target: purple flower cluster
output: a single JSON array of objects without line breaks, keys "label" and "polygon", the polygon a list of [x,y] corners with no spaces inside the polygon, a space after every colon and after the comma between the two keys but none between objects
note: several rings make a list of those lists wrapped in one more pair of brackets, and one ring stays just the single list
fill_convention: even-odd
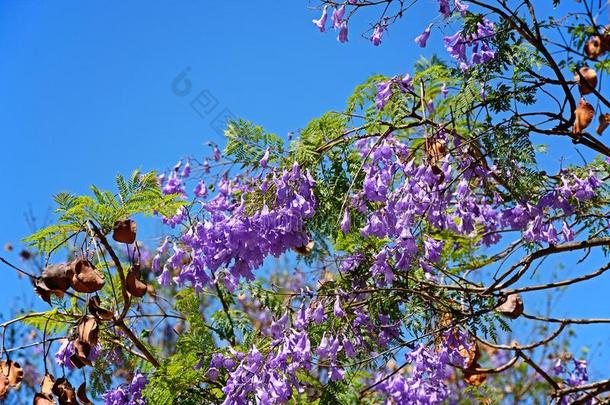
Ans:
[{"label": "purple flower cluster", "polygon": [[[185,192],[183,181],[190,176],[190,164],[187,162],[183,169],[182,166],[182,161],[179,161],[174,167],[167,177],[167,182],[165,174],[161,174],[158,178],[158,180],[162,187],[162,192],[165,194],[179,194],[183,195]],[[180,170],[182,167],[182,171]]]},{"label": "purple flower cluster", "polygon": [[[439,4],[439,11],[444,18],[449,18],[452,14],[452,9],[450,5],[449,0],[438,0]],[[459,0],[453,0],[454,6],[453,10],[458,11],[463,17],[465,14],[468,6],[464,4]]]},{"label": "purple flower cluster", "polygon": [[303,390],[296,375],[298,370],[309,370],[312,365],[311,361],[312,357],[311,346],[307,333],[303,330],[287,329],[288,317],[284,316],[272,324],[273,338],[268,354],[264,355],[254,345],[248,353],[233,352],[238,363],[236,367],[234,362],[231,367],[227,367],[226,361],[213,363],[211,369],[223,367],[229,371],[229,378],[223,390],[226,395],[225,404],[245,404],[250,403],[248,397],[255,396],[257,404],[269,404],[286,403],[291,398],[293,388],[299,391]]},{"label": "purple flower cluster", "polygon": [[382,110],[391,98],[394,93],[395,89],[407,93],[412,91],[412,78],[408,73],[404,77],[396,76],[386,81],[382,82],[377,85],[377,91],[375,99],[376,107],[380,110]]},{"label": "purple flower cluster", "polygon": [[[310,300],[308,305],[303,302],[292,318],[286,313],[278,319],[271,321],[268,328],[263,329],[264,334],[271,340],[263,354],[256,345],[246,353],[237,352],[231,349],[231,356],[212,360],[210,365],[211,375],[215,377],[222,368],[226,369],[229,375],[224,391],[227,396],[225,404],[244,404],[254,402],[263,404],[286,403],[294,392],[302,392],[304,387],[298,377],[299,373],[317,367],[323,380],[338,381],[345,379],[346,370],[344,365],[357,356],[357,351],[366,345],[365,341],[375,341],[383,348],[400,335],[400,322],[392,322],[387,316],[380,314],[378,324],[374,323],[361,307],[349,311],[345,307],[345,300],[350,295],[339,292],[333,299],[329,297],[321,300]],[[344,325],[333,331],[324,331],[316,347],[308,334],[308,326],[319,325],[327,321],[334,322],[338,319],[344,320]],[[229,368],[225,363],[228,358],[235,360]],[[326,313],[328,306],[330,311]]]},{"label": "purple flower cluster", "polygon": [[148,383],[148,378],[138,371],[136,371],[130,384],[123,384],[105,393],[101,396],[104,401],[104,405],[145,405],[146,401],[142,395],[142,391]]},{"label": "purple flower cluster", "polygon": [[[339,30],[339,33],[337,39],[339,42],[344,43],[348,41],[348,31],[347,20],[344,18],[346,10],[346,5],[341,5],[333,10],[332,17],[332,28],[335,30]],[[324,6],[320,18],[312,21],[321,33],[326,31],[326,25],[328,18],[328,6]]]},{"label": "purple flower cluster", "polygon": [[[197,201],[202,207],[200,217],[187,223],[184,211],[179,212],[174,218],[165,220],[173,225],[182,224],[186,229],[178,242],[173,245],[173,253],[166,262],[159,280],[165,286],[171,281],[171,272],[181,271],[174,279],[180,286],[189,283],[199,291],[214,277],[222,278],[229,289],[233,290],[242,277],[251,281],[254,277],[252,271],[262,265],[264,259],[269,255],[278,256],[292,248],[304,246],[310,241],[304,227],[304,222],[315,214],[316,202],[313,192],[315,182],[307,170],[303,173],[296,162],[291,169],[270,170],[262,181],[251,179],[245,181],[240,178],[230,179],[225,176],[217,183],[217,193],[207,201],[201,199]],[[246,198],[255,193],[262,194],[263,200],[258,209],[252,209]],[[153,269],[159,271],[161,257],[168,249],[168,243],[163,243],[153,261]]]},{"label": "purple flower cluster", "polygon": [[382,375],[378,376],[379,381],[384,380],[376,386],[376,390],[391,399],[392,403],[403,404],[429,405],[443,402],[449,395],[449,389],[446,382],[452,373],[451,366],[464,366],[467,360],[460,353],[460,349],[467,351],[471,344],[467,334],[460,330],[444,333],[444,343],[440,348],[435,348],[422,344],[405,356],[410,367],[409,376],[398,373],[387,378]]},{"label": "purple flower cluster", "polygon": [[481,244],[492,245],[500,241],[500,231],[521,231],[525,240],[533,242],[557,243],[561,237],[564,241],[573,240],[574,234],[566,220],[574,213],[573,203],[591,199],[601,184],[593,173],[583,179],[568,172],[562,173],[561,182],[541,198],[538,204],[522,203],[507,206],[498,195],[490,195],[485,186],[495,181],[491,171],[480,166],[466,153],[460,155],[461,141],[458,135],[440,134],[434,142],[447,143],[453,138],[454,154],[435,158],[439,161],[431,165],[429,157],[418,163],[405,144],[390,136],[379,143],[374,140],[366,140],[356,143],[362,157],[370,156],[363,166],[364,177],[362,189],[351,196],[351,210],[359,211],[368,220],[359,232],[366,237],[387,238],[391,241],[379,251],[370,272],[380,284],[391,284],[395,277],[389,262],[395,262],[394,269],[407,271],[415,261],[425,272],[430,273],[433,265],[441,259],[443,243],[422,232],[422,221],[426,221],[429,231],[449,231],[469,237],[480,236]]},{"label": "purple flower cluster", "polygon": [[[586,360],[580,360],[573,358],[571,361],[571,368],[566,364],[559,357],[553,367],[554,374],[562,378],[565,384],[569,387],[576,387],[588,383],[589,379],[588,374],[588,366]],[[572,403],[580,396],[578,392],[574,394],[565,396],[561,400],[561,405]],[[582,403],[586,405],[591,404],[593,400],[589,399]]]},{"label": "purple flower cluster", "polygon": [[[445,36],[443,40],[445,47],[451,56],[455,58],[459,63],[462,70],[466,70],[474,65],[487,63],[495,57],[495,53],[490,46],[490,41],[494,35],[494,24],[485,18],[483,21],[478,23],[476,32],[468,35],[464,34],[463,30],[459,30],[453,35],[449,36]],[[469,48],[471,51],[471,55],[468,59],[467,52]]]}]

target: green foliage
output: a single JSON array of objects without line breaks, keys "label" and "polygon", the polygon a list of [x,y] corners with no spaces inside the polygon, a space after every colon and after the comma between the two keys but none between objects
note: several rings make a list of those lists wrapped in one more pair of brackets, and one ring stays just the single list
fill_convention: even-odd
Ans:
[{"label": "green foliage", "polygon": [[191,288],[180,291],[176,296],[176,308],[187,317],[187,330],[181,334],[178,340],[175,353],[163,361],[162,365],[155,372],[144,392],[145,397],[149,403],[162,405],[201,400],[201,392],[205,391],[205,397],[215,398],[213,391],[200,389],[205,380],[203,373],[206,368],[196,369],[197,364],[208,364],[211,356],[215,349],[215,344],[209,329],[201,315],[201,298]]},{"label": "green foliage", "polygon": [[227,141],[226,147],[224,152],[226,156],[231,157],[235,163],[241,164],[241,168],[258,168],[266,149],[269,148],[270,154],[269,163],[277,162],[284,153],[284,146],[283,139],[271,133],[266,133],[263,128],[250,122],[239,119],[229,122],[225,134]]},{"label": "green foliage", "polygon": [[176,195],[164,195],[159,188],[155,172],[142,174],[138,171],[134,171],[130,178],[126,179],[120,175],[115,178],[118,190],[117,194],[91,186],[93,197],[87,196],[79,196],[69,193],[58,193],[54,198],[57,207],[55,211],[58,216],[57,222],[36,232],[23,240],[44,254],[58,248],[70,238],[82,232],[91,233],[89,221],[93,221],[105,234],[110,232],[115,222],[139,214],[150,216],[156,213],[166,216],[172,216],[184,203],[176,198]]},{"label": "green foliage", "polygon": [[59,308],[54,308],[45,312],[32,313],[27,314],[23,321],[24,324],[34,327],[42,333],[46,333],[48,336],[54,334],[67,332],[71,325],[75,324],[77,319],[75,317],[65,314],[59,313]]}]

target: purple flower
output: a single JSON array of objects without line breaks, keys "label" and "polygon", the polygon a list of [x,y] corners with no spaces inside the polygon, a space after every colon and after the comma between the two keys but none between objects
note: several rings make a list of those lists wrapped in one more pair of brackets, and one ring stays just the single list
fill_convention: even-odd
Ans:
[{"label": "purple flower", "polygon": [[345,12],[345,5],[343,5],[338,8],[334,8],[332,15],[333,29],[339,29],[343,20],[343,19]]},{"label": "purple flower", "polygon": [[385,25],[380,23],[378,23],[375,27],[373,34],[370,39],[374,46],[379,46],[381,43],[383,34],[386,29]]},{"label": "purple flower", "polygon": [[147,377],[138,371],[136,371],[130,384],[123,384],[101,395],[105,405],[146,405],[146,400],[142,397],[142,392],[144,388],[148,383]]},{"label": "purple flower", "polygon": [[333,308],[333,312],[335,316],[336,317],[340,318],[345,317],[346,313],[345,312],[341,306],[339,294],[338,296],[337,294]]},{"label": "purple flower", "polygon": [[573,240],[574,238],[574,233],[567,223],[563,220],[561,232],[563,236],[564,241],[568,242]]},{"label": "purple flower", "polygon": [[259,163],[262,168],[266,168],[268,163],[270,152],[269,148],[267,147],[265,150],[264,154]]},{"label": "purple flower", "polygon": [[415,42],[422,48],[426,48],[427,41],[430,35],[432,25],[430,24],[419,36],[415,38]]},{"label": "purple flower", "polygon": [[73,342],[65,339],[57,352],[56,351],[55,358],[56,362],[58,365],[67,367],[70,370],[75,368],[70,359],[70,358],[74,353]]},{"label": "purple flower", "polygon": [[200,180],[195,188],[193,192],[197,197],[201,198],[205,198],[208,194],[208,190],[204,181]]},{"label": "purple flower", "polygon": [[351,226],[350,215],[348,210],[346,209],[344,212],[340,227],[343,233],[349,233]]},{"label": "purple flower", "polygon": [[564,368],[562,362],[560,358],[558,358],[554,364],[553,368],[553,372],[557,375],[561,375],[564,371]]},{"label": "purple flower", "polygon": [[327,6],[324,6],[322,13],[319,19],[315,20],[317,19],[312,20],[312,21],[318,28],[320,32],[325,32],[325,27],[328,15],[327,14]]},{"label": "purple flower", "polygon": [[456,10],[460,12],[462,16],[465,16],[466,12],[467,8],[468,10],[468,5],[463,4],[460,0],[454,0],[455,8]]},{"label": "purple flower", "polygon": [[391,86],[392,86],[392,80],[388,80],[377,85],[377,91],[375,99],[376,101],[376,106],[379,110],[383,109],[393,94]]},{"label": "purple flower", "polygon": [[316,308],[313,312],[311,316],[311,319],[318,325],[322,323],[325,319],[324,306],[320,303],[319,302]]},{"label": "purple flower", "polygon": [[426,238],[424,241],[425,253],[425,257],[428,261],[433,262],[439,262],[444,244],[443,240],[437,240],[430,238]]},{"label": "purple flower", "polygon": [[330,371],[329,379],[332,381],[340,381],[344,379],[345,373],[344,371],[338,368],[336,364],[331,364]]},{"label": "purple flower", "polygon": [[449,1],[447,0],[439,0],[439,12],[444,16],[442,17],[447,18],[451,15],[451,11],[449,5]]},{"label": "purple flower", "polygon": [[221,157],[221,153],[219,147],[215,145],[213,149],[213,157],[214,161],[219,161]]},{"label": "purple flower", "polygon": [[337,40],[342,43],[348,42],[348,30],[347,21],[342,21],[340,25],[340,28]]},{"label": "purple flower", "polygon": [[182,171],[181,176],[183,178],[187,178],[191,175],[190,174],[191,167],[189,162],[187,162]]}]

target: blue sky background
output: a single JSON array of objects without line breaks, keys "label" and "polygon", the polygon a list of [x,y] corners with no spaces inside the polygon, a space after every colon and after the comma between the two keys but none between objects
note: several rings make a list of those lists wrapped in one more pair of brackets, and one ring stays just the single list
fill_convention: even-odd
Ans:
[{"label": "blue sky background", "polygon": [[[66,1],[3,0],[0,5],[0,172],[4,176],[0,205],[0,243],[17,242],[31,231],[23,216],[29,209],[41,221],[51,208],[51,196],[58,191],[87,192],[89,184],[110,188],[117,173],[129,174],[135,168],[147,170],[168,168],[185,155],[201,157],[209,153],[206,141],[223,142],[214,124],[218,115],[228,113],[262,124],[267,130],[283,135],[298,129],[327,110],[340,109],[355,86],[374,74],[395,75],[408,71],[420,54],[445,53],[434,46],[421,51],[412,41],[438,13],[435,0],[422,0],[410,11],[409,16],[389,31],[382,47],[374,47],[359,35],[366,30],[366,15],[351,27],[349,45],[338,44],[333,31],[320,35],[311,22],[320,12],[309,10],[307,1],[229,1],[85,1]],[[576,287],[554,306],[554,316],[607,316],[610,310],[607,298],[607,280],[602,278]],[[29,281],[18,279],[11,270],[1,267],[0,294],[15,306],[32,297]],[[551,145],[552,155],[540,157],[547,167],[556,168],[559,155],[570,161],[580,159],[569,141],[543,139]],[[587,326],[579,329],[578,344],[609,343],[609,326]],[[571,269],[576,257],[568,255],[546,263],[543,269],[557,269],[563,277],[575,274]],[[204,91],[218,102],[211,113],[199,115],[190,104]],[[172,89],[172,81],[186,69],[192,86],[188,95],[178,96]],[[593,370],[607,370],[607,354],[593,363]],[[439,32],[434,32],[429,44],[440,44]],[[602,262],[600,256],[589,259],[591,267]],[[15,254],[2,254],[18,262]],[[2,304],[1,312],[8,310],[9,304]]]}]

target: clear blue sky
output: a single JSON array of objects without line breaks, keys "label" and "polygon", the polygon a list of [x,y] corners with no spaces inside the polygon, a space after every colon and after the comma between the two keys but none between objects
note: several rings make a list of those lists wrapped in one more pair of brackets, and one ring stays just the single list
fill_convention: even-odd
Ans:
[{"label": "clear blue sky", "polygon": [[[436,14],[436,1],[422,0],[404,21],[391,29],[378,49],[359,36],[366,28],[363,20],[351,28],[349,45],[338,44],[333,31],[320,35],[310,21],[320,13],[309,10],[307,0],[275,0],[241,1],[235,0],[131,1],[4,0],[0,2],[0,173],[4,174],[0,208],[0,243],[15,242],[30,232],[23,215],[30,208],[40,219],[50,210],[52,194],[61,191],[86,192],[90,183],[109,188],[116,173],[128,173],[137,167],[146,170],[168,168],[184,155],[202,156],[207,153],[206,141],[223,142],[213,127],[214,118],[223,111],[253,121],[280,135],[297,129],[329,109],[340,109],[355,86],[373,74],[396,74],[408,71],[422,51],[412,41]],[[607,281],[601,279],[576,289],[569,304],[562,304],[555,315],[606,316],[610,311],[606,298]],[[30,284],[2,267],[0,293],[6,300],[32,296]],[[211,114],[200,116],[189,104],[204,90],[218,102]],[[583,343],[608,342],[609,327],[585,327],[579,332]],[[181,97],[172,92],[172,81],[187,67],[192,88],[189,94]],[[555,143],[570,160],[577,157],[570,143]],[[436,31],[429,43],[440,42]],[[607,369],[606,365],[598,364],[593,367]],[[423,51],[429,56],[435,48]]]}]

